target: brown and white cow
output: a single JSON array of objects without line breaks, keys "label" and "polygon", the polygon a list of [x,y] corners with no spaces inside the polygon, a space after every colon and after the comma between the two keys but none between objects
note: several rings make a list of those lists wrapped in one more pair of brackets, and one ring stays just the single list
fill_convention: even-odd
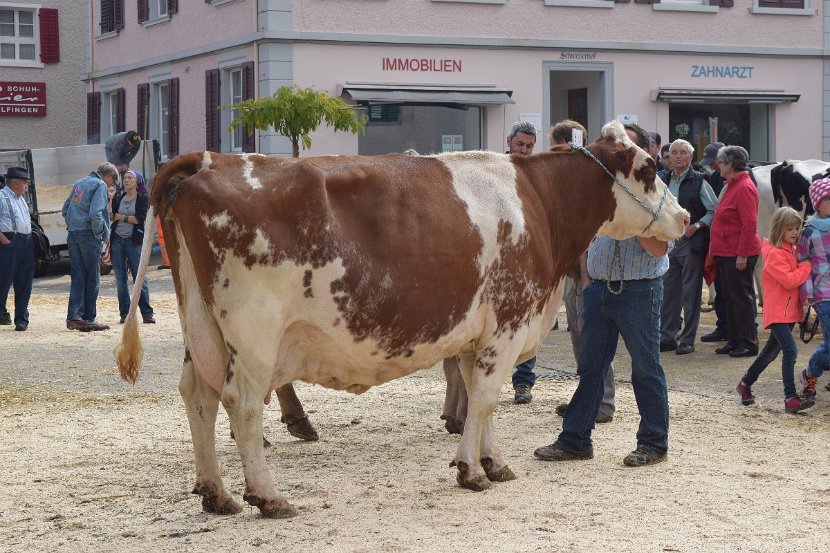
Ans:
[{"label": "brown and white cow", "polygon": [[[491,415],[505,379],[516,362],[532,356],[554,323],[561,299],[560,281],[597,231],[619,238],[643,233],[667,240],[681,235],[689,218],[655,176],[654,161],[628,139],[620,124],[612,121],[588,150],[631,191],[632,196],[582,153],[563,150],[524,157],[476,151],[429,156],[317,157],[286,163],[260,155],[234,156],[198,152],[181,155],[161,168],[153,188],[138,282],[143,281],[156,214],[160,214],[173,274],[186,352],[179,389],[186,405],[195,452],[196,486],[206,512],[235,513],[242,510],[222,483],[215,450],[215,423],[219,400],[226,408],[242,461],[246,485],[244,499],[268,517],[291,517],[297,512],[275,488],[264,457],[262,421],[263,397],[297,379],[355,393],[431,366],[457,353],[469,398],[467,421],[454,460],[459,485],[478,491],[515,477],[495,442]],[[142,353],[136,323],[136,293],[116,356],[123,379],[136,381]]]}]

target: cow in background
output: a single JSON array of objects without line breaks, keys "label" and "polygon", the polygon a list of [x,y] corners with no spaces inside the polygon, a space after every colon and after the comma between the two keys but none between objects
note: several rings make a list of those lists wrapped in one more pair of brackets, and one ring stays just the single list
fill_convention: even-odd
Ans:
[{"label": "cow in background", "polygon": [[[462,152],[419,157],[396,155],[375,157],[343,156],[305,158],[286,165],[260,155],[232,156],[199,151],[181,155],[164,166],[155,179],[137,282],[142,282],[149,259],[151,231],[159,213],[167,240],[186,352],[179,389],[186,406],[195,452],[196,486],[204,510],[225,515],[242,511],[222,482],[215,449],[215,424],[219,401],[226,408],[242,462],[246,486],[243,498],[267,517],[283,518],[297,513],[275,487],[264,456],[262,427],[263,397],[297,379],[357,394],[457,354],[469,399],[465,428],[453,461],[460,486],[478,491],[515,477],[496,443],[492,417],[502,385],[515,363],[532,357],[554,323],[561,302],[561,280],[597,232],[620,239],[638,234],[669,240],[681,235],[690,218],[656,176],[654,161],[630,141],[618,121],[603,126],[601,138],[581,152],[566,148],[522,158],[487,152]],[[137,381],[142,354],[136,319],[137,288],[116,355],[122,378]]]}]

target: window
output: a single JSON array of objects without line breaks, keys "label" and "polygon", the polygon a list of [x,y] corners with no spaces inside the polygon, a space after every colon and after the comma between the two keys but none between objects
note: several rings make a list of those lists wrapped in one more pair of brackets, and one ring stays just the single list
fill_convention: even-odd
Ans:
[{"label": "window", "polygon": [[[229,104],[235,104],[241,102],[243,98],[242,86],[243,80],[241,67],[228,71],[228,92]],[[241,152],[243,147],[242,142],[242,137],[243,129],[241,124],[237,124],[229,131],[230,145],[230,152]],[[240,115],[239,109],[235,109],[230,111],[230,119],[231,121]]]},{"label": "window", "polygon": [[[166,160],[175,157],[179,152],[179,78],[171,78],[161,80],[161,75],[150,75],[153,82],[139,84],[137,92],[137,120],[136,130],[142,137],[159,140],[162,158]],[[165,75],[169,75],[169,71],[163,71]]]},{"label": "window", "polygon": [[178,12],[178,0],[138,0],[138,21],[146,26],[149,26],[161,22],[170,20],[170,16]]},{"label": "window", "polygon": [[162,156],[169,157],[170,92],[169,82],[165,82],[154,84],[152,96],[155,98],[155,105],[153,110],[154,118],[154,125],[151,121],[150,131],[152,136],[158,137],[160,143]]},{"label": "window", "polygon": [[238,110],[223,109],[223,106],[229,106],[255,97],[255,79],[254,62],[242,62],[244,57],[232,52],[228,58],[220,61],[220,68],[205,71],[205,146],[207,150],[219,152],[256,152],[255,135],[251,134],[240,124],[229,129],[231,121],[239,114]]},{"label": "window", "polygon": [[101,96],[101,123],[100,137],[102,143],[108,138],[116,133],[125,131],[125,89],[119,88],[117,89],[103,92]]},{"label": "window", "polygon": [[124,28],[124,0],[100,0],[100,27],[102,36],[109,33],[114,33]]},{"label": "window", "polygon": [[20,62],[30,65],[37,62],[38,43],[36,29],[35,10],[27,9],[13,9],[0,7],[0,61],[5,65]]},{"label": "window", "polygon": [[796,15],[813,16],[815,13],[811,6],[810,0],[753,0],[750,10],[753,14],[790,15]]},{"label": "window", "polygon": [[370,121],[366,128],[366,134],[358,137],[358,154],[363,155],[380,155],[412,149],[422,154],[438,153],[443,151],[474,150],[482,148],[482,107],[462,104],[432,105],[392,104],[369,104],[365,107],[370,118],[374,117],[377,121]]}]

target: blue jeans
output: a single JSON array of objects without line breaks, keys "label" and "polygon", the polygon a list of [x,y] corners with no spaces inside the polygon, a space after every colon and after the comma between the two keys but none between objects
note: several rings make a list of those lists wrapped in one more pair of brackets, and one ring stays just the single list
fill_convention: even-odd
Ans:
[{"label": "blue jeans", "polygon": [[[663,454],[668,448],[669,409],[666,378],[659,357],[659,339],[663,285],[661,278],[629,281],[625,281],[622,293],[618,295],[609,292],[605,282],[595,281],[584,290],[582,315],[585,323],[581,331],[582,349],[578,363],[579,384],[570,402],[557,443],[562,448],[578,451],[592,449],[591,433],[602,402],[606,373],[615,355],[620,334],[632,359],[632,385],[641,419],[637,435],[638,446]],[[613,283],[614,291],[619,289],[619,281]]]},{"label": "blue jeans", "polygon": [[797,347],[792,334],[794,323],[774,323],[769,326],[771,334],[762,351],[751,365],[742,379],[745,384],[750,386],[756,382],[761,374],[770,363],[775,360],[779,352],[783,351],[782,364],[782,376],[785,398],[795,397],[796,393],[794,378],[794,369],[797,356]]},{"label": "blue jeans", "polygon": [[512,382],[514,389],[520,385],[526,385],[531,388],[534,386],[537,377],[533,371],[536,363],[536,356],[516,366],[516,369],[512,377]]},{"label": "blue jeans", "polygon": [[13,287],[15,294],[15,302],[14,321],[15,325],[23,324],[27,325],[29,321],[28,306],[31,294],[34,274],[34,245],[31,234],[16,234],[11,237],[12,242],[7,245],[0,244],[0,313],[7,313],[7,302],[9,289]]},{"label": "blue jeans", "polygon": [[[131,238],[124,238],[114,233],[111,239],[110,252],[116,283],[120,317],[124,317],[129,313],[131,295],[127,280],[128,272],[132,275],[133,284],[137,274],[141,252],[141,244],[134,244]],[[149,291],[146,277],[142,283],[141,294],[139,300],[139,309],[143,317],[153,317],[153,310],[149,302]]]},{"label": "blue jeans", "polygon": [[100,262],[102,251],[102,242],[94,236],[91,230],[69,231],[67,241],[70,264],[70,275],[71,279],[67,321],[76,320],[95,321],[97,313],[96,306],[100,283]]},{"label": "blue jeans", "polygon": [[807,370],[808,375],[815,377],[820,377],[824,371],[830,369],[830,301],[824,301],[813,305],[821,322],[823,340],[815,350],[811,356],[808,363]]}]

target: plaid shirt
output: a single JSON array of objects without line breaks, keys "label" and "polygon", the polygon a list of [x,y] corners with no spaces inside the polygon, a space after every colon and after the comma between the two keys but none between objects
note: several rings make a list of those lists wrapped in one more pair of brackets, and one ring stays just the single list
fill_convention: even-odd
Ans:
[{"label": "plaid shirt", "polygon": [[810,221],[805,227],[799,239],[796,254],[799,261],[808,260],[812,263],[812,270],[810,276],[800,290],[800,296],[801,302],[810,299],[815,303],[830,301],[830,262],[830,232],[825,232],[815,227]]}]

